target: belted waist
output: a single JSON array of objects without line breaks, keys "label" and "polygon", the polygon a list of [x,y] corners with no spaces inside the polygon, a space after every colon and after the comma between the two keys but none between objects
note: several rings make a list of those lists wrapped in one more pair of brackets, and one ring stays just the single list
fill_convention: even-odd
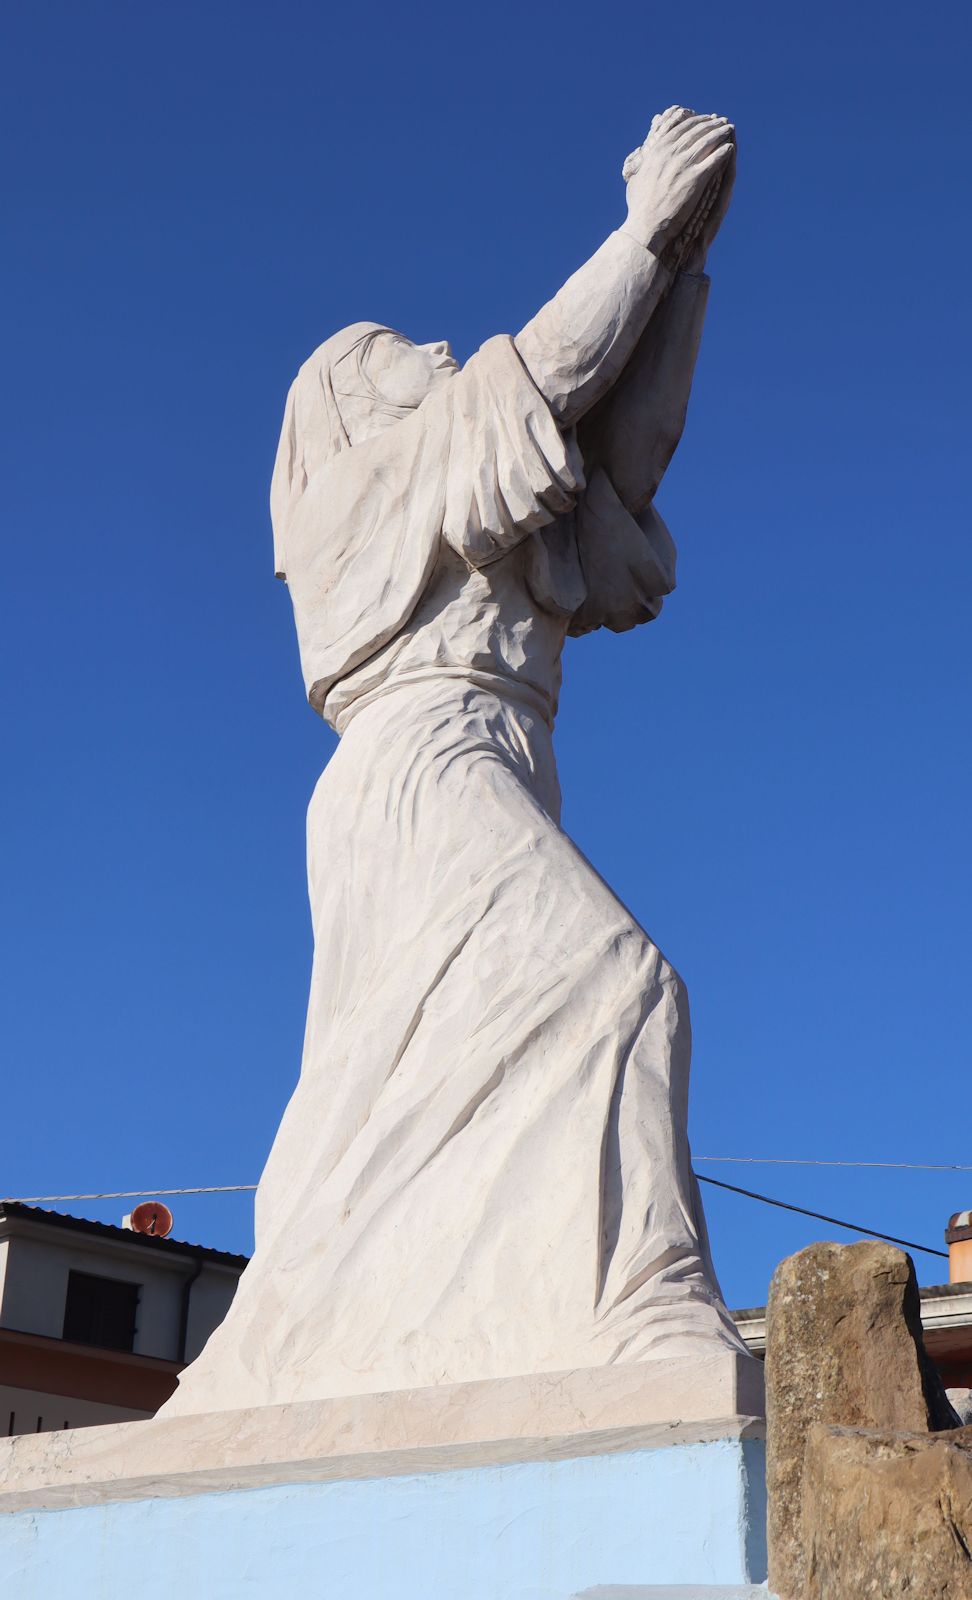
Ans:
[{"label": "belted waist", "polygon": [[[551,695],[511,675],[485,672],[458,666],[431,666],[391,674],[382,683],[361,693],[332,718],[328,714],[327,700],[324,705],[324,714],[339,735],[343,735],[350,723],[361,710],[391,695],[418,685],[454,683],[457,687],[468,686],[494,696],[500,700],[524,706],[540,717],[552,731],[554,720],[554,707]],[[340,686],[339,682],[330,693],[339,697]]]}]

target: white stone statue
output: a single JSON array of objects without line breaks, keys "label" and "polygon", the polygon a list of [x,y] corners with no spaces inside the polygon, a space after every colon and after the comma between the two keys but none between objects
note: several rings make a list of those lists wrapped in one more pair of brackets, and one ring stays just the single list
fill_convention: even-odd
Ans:
[{"label": "white stone statue", "polygon": [[309,806],[308,855],[315,952],[302,1070],[256,1195],[256,1249],[228,1317],[184,1376],[166,1412],[193,1412],[743,1349],[715,1282],[686,1133],[690,1030],[682,981],[562,829],[552,738],[565,637],[604,627],[620,631],[656,617],[674,582],[674,545],[652,499],[681,434],[707,295],[704,256],[729,203],[735,159],[732,126],[676,106],[655,118],[644,146],[626,161],[628,219],[517,336],[492,338],[460,371],[446,343],[417,346],[392,329],[360,322],[328,339],[302,367],[288,397],[271,496],[277,571],[290,588],[309,702],[342,736]]}]

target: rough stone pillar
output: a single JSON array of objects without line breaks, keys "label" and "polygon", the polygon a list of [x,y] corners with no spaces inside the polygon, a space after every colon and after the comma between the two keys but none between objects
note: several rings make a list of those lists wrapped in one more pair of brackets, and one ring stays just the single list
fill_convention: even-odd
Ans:
[{"label": "rough stone pillar", "polygon": [[768,1299],[766,1372],[769,1587],[784,1600],[804,1600],[806,1576],[803,1536],[804,1456],[808,1432],[814,1423],[922,1432],[956,1426],[957,1420],[922,1343],[918,1285],[910,1256],[888,1244],[868,1242],[846,1246],[818,1243],[783,1261],[774,1275]]}]

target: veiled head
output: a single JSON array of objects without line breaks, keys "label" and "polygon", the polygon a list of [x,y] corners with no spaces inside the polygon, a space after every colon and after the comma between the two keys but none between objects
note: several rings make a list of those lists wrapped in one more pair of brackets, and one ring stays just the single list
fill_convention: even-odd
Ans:
[{"label": "veiled head", "polygon": [[420,405],[429,393],[456,372],[457,366],[447,342],[417,345],[390,328],[369,333],[331,367],[334,393],[345,429],[352,445],[372,436]]},{"label": "veiled head", "polygon": [[271,513],[274,527],[277,571],[282,575],[281,534],[285,518],[315,472],[337,454],[372,437],[415,410],[430,393],[459,370],[446,341],[417,345],[396,331],[378,323],[362,322],[349,326],[325,341],[301,367],[288,396],[271,487]]}]

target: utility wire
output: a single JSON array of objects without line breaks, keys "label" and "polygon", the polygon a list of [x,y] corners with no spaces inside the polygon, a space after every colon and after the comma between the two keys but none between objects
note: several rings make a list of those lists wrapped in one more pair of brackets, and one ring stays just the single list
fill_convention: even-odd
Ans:
[{"label": "utility wire", "polygon": [[[807,1216],[853,1232],[880,1239],[947,1260],[949,1253],[889,1235],[869,1227],[843,1220],[700,1174],[696,1174],[699,1181],[781,1209]],[[152,1197],[157,1198],[187,1195],[255,1192],[257,1184],[154,1189],[150,1190],[93,1192],[73,1194],[54,1194],[10,1199],[0,1203],[29,1204]],[[773,1158],[777,1164],[852,1166],[885,1166],[908,1167],[907,1163],[879,1163],[817,1162],[783,1158]],[[751,1162],[756,1163],[758,1158],[733,1158],[697,1157],[695,1160]],[[932,1168],[932,1170],[972,1170],[968,1168]]]},{"label": "utility wire", "polygon": [[6,1197],[0,1204],[39,1204],[57,1201],[70,1201],[139,1198],[144,1197],[156,1198],[182,1195],[251,1192],[256,1190],[257,1185],[214,1186],[191,1188],[167,1188],[130,1191],[96,1192],[76,1194],[53,1194],[18,1198]]},{"label": "utility wire", "polygon": [[909,1249],[948,1259],[948,1253],[906,1240],[863,1226],[820,1213],[702,1175],[695,1174],[699,1181],[789,1211],[798,1213],[850,1231],[897,1244]]},{"label": "utility wire", "polygon": [[708,1156],[696,1155],[693,1160],[704,1162],[730,1164],[787,1165],[839,1168],[875,1168],[901,1170],[947,1171],[972,1172],[972,1164],[945,1164],[875,1161],[860,1161],[805,1158],[769,1158],[726,1156]]},{"label": "utility wire", "polygon": [[[802,1158],[695,1155],[695,1162],[728,1164],[783,1165],[840,1168],[963,1172],[972,1172],[972,1164],[943,1164],[879,1161],[863,1161]],[[258,1185],[226,1185],[220,1186],[192,1187],[64,1194],[52,1194],[18,1198],[5,1197],[9,1203],[37,1204],[64,1201],[173,1196],[199,1194],[253,1192]]]}]

